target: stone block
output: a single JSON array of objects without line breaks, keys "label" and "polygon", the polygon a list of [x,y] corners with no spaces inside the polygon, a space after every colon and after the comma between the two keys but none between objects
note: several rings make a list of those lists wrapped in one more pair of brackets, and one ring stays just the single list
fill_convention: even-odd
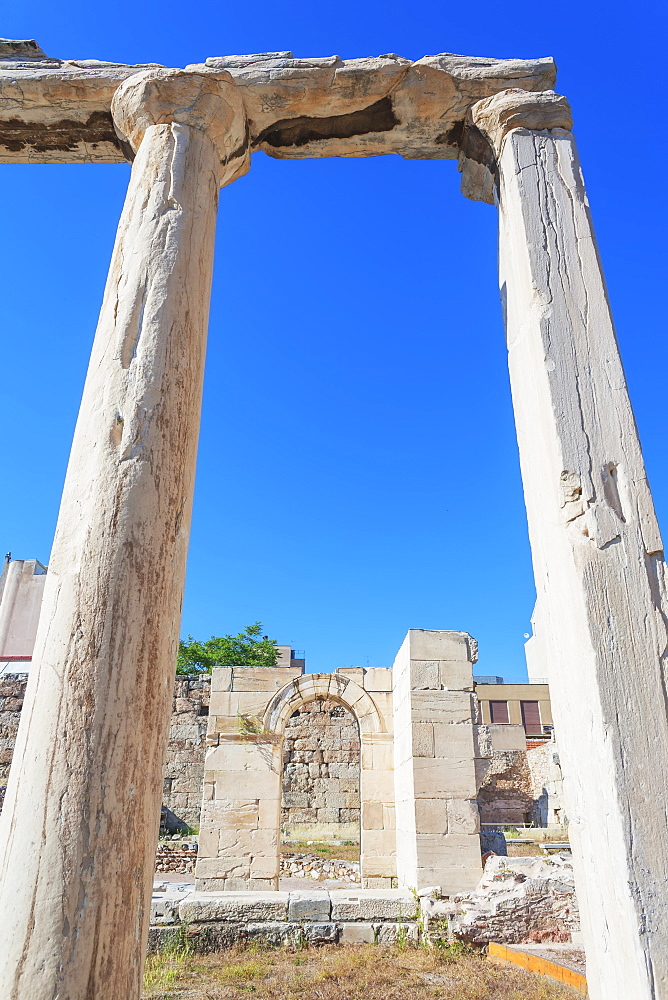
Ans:
[{"label": "stone block", "polygon": [[474,765],[472,757],[444,759],[415,758],[413,764],[414,794],[416,798],[451,798],[470,799],[475,798],[476,792]]},{"label": "stone block", "polygon": [[293,824],[313,824],[317,822],[317,810],[312,808],[308,809],[295,809],[291,810],[290,819]]},{"label": "stone block", "polygon": [[352,680],[362,687],[365,674],[365,669],[360,667],[350,667],[348,668],[337,668],[335,673],[341,675],[348,680]]},{"label": "stone block", "polygon": [[278,849],[278,828],[254,829],[247,835],[251,850],[254,855],[261,854],[276,853]]},{"label": "stone block", "polygon": [[249,877],[250,871],[250,857],[228,857],[198,858],[195,867],[195,874],[197,879],[224,879],[232,877],[244,879]]},{"label": "stone block", "polygon": [[361,778],[361,797],[363,802],[379,801],[382,802],[390,802],[394,801],[394,775],[392,771],[382,771],[378,772],[371,770],[363,770]]},{"label": "stone block", "polygon": [[264,798],[259,801],[258,808],[258,828],[263,829],[278,829],[280,818],[280,798]]},{"label": "stone block", "polygon": [[278,923],[266,922],[262,923],[248,923],[242,927],[239,940],[256,941],[273,946],[297,946],[302,942],[303,932],[299,924],[289,923]]},{"label": "stone block", "polygon": [[457,724],[441,722],[437,722],[433,724],[434,738],[434,745],[435,757],[449,758],[466,757],[473,758],[475,751],[474,745],[473,726],[468,723],[461,723]]},{"label": "stone block", "polygon": [[212,687],[209,718],[216,717],[224,717],[234,719],[237,730],[239,726],[239,722],[237,715],[239,708],[239,695],[231,692],[229,689],[217,690]]},{"label": "stone block", "polygon": [[229,692],[232,688],[232,668],[228,667],[213,667],[211,677],[211,694],[216,693]]},{"label": "stone block", "polygon": [[222,921],[243,923],[253,921],[286,921],[288,917],[289,893],[280,891],[258,892],[249,892],[193,893],[179,905],[179,916],[182,921],[190,924],[203,922]]},{"label": "stone block", "polygon": [[364,856],[367,861],[373,857],[384,857],[391,856],[396,850],[396,834],[394,830],[377,829],[375,830],[365,830],[363,836],[362,847]]},{"label": "stone block", "polygon": [[357,798],[357,803],[348,801],[349,797],[348,795],[336,792],[328,792],[324,794],[323,798],[327,808],[333,810],[338,810],[342,808],[349,808],[356,804],[360,804],[357,796],[353,796],[353,798]]},{"label": "stone block", "polygon": [[410,682],[411,690],[438,690],[441,686],[439,676],[439,660],[420,660],[412,659],[410,669]]},{"label": "stone block", "polygon": [[[487,728],[490,734],[492,745],[492,751],[497,752],[520,751],[526,752],[526,734],[523,725],[490,724]],[[482,753],[478,756],[484,756]]]},{"label": "stone block", "polygon": [[480,827],[480,820],[478,808],[476,802],[469,800],[449,799],[447,802],[448,828],[449,833],[475,834],[479,833]]},{"label": "stone block", "polygon": [[397,873],[397,860],[394,846],[392,846],[392,852],[386,856],[378,855],[369,855],[364,854],[362,857],[362,867],[365,885],[370,888],[374,887],[375,883],[370,883],[369,879],[376,878],[381,878],[389,881],[381,883],[384,885],[391,886],[391,880],[395,878]]},{"label": "stone block", "polygon": [[331,906],[329,895],[326,891],[310,890],[296,890],[289,893],[288,919],[295,921],[313,921],[328,922],[330,918]]},{"label": "stone block", "polygon": [[363,678],[363,687],[368,692],[392,692],[393,675],[391,668],[377,667],[375,668],[368,668],[364,671]]},{"label": "stone block", "polygon": [[384,923],[377,925],[376,931],[377,931],[376,943],[380,945],[387,945],[400,944],[409,942],[413,943],[417,943],[418,939],[418,923],[413,921],[402,922],[393,923]]},{"label": "stone block", "polygon": [[269,855],[257,856],[251,857],[249,875],[251,879],[277,879],[279,874],[279,859],[277,851]]},{"label": "stone block", "polygon": [[[255,770],[247,772],[237,771],[232,774],[228,772],[214,772],[216,783],[216,795],[218,799],[219,789],[224,790],[222,800],[231,799],[231,794],[236,793],[240,798],[244,795],[249,793],[260,800],[264,799],[275,800],[280,797],[280,775],[272,770],[263,771]],[[205,780],[211,780],[211,772],[205,771]]]},{"label": "stone block", "polygon": [[339,925],[339,942],[342,944],[371,944],[375,943],[376,937],[376,931],[373,924],[360,922],[356,923],[344,923]]},{"label": "stone block", "polygon": [[[208,751],[205,761],[207,771],[226,773],[240,771],[265,772],[271,770],[273,755],[273,745],[268,753],[265,744],[247,743],[239,741],[229,742],[223,740],[218,746]],[[234,781],[240,780],[238,776],[231,776],[229,780]]]},{"label": "stone block", "polygon": [[198,853],[200,857],[215,857],[218,855],[219,841],[219,829],[215,828],[211,829],[205,829],[201,830],[198,839]]},{"label": "stone block", "polygon": [[305,923],[303,929],[304,936],[307,942],[313,944],[332,943],[336,943],[338,938],[338,926],[334,923],[329,922],[327,923]]},{"label": "stone block", "polygon": [[252,666],[248,667],[232,667],[232,690],[242,692],[259,692],[267,694],[267,702],[274,693],[282,688],[290,681],[301,676],[301,668],[295,667],[273,667]]},{"label": "stone block", "polygon": [[362,830],[378,830],[383,829],[384,824],[383,819],[383,805],[381,801],[373,802],[368,802],[364,801],[361,806]]},{"label": "stone block", "polygon": [[415,821],[416,833],[435,834],[447,833],[448,828],[447,799],[429,799],[425,798],[415,800]]},{"label": "stone block", "polygon": [[411,693],[410,706],[410,716],[412,722],[469,723],[473,719],[472,693],[465,691],[416,691]]},{"label": "stone block", "polygon": [[475,653],[471,644],[475,641],[465,632],[412,629],[408,633],[411,660],[471,660],[475,659]]},{"label": "stone block", "polygon": [[471,662],[460,660],[441,660],[439,666],[439,686],[449,690],[473,690],[473,670]]},{"label": "stone block", "polygon": [[330,895],[332,907],[331,918],[337,921],[363,921],[411,919],[417,909],[413,896],[401,890],[380,890],[362,889],[360,890],[331,890]]},{"label": "stone block", "polygon": [[339,823],[339,808],[319,808],[317,811],[317,823]]},{"label": "stone block", "polygon": [[258,801],[251,801],[228,799],[214,799],[203,804],[202,819],[202,829],[227,828],[237,831],[254,829],[258,827]]},{"label": "stone block", "polygon": [[434,757],[434,736],[433,723],[425,722],[412,723],[412,741],[413,755],[417,757]]}]

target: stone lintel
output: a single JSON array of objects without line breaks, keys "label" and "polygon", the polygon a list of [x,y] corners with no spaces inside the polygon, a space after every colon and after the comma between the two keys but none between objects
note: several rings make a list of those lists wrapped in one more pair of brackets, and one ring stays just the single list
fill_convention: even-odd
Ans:
[{"label": "stone lintel", "polygon": [[[251,148],[279,158],[397,154],[410,158],[457,158],[466,115],[472,104],[510,87],[539,92],[554,86],[557,71],[551,57],[533,60],[481,58],[442,53],[412,62],[394,54],[348,60],[337,57],[298,59],[288,52],[216,57],[185,67],[188,72],[214,81],[232,78],[241,93],[248,120]],[[132,66],[98,60],[64,60],[47,57],[34,41],[0,40],[0,162],[122,162],[129,156],[114,130],[111,112],[113,93],[127,78],[143,72],[171,73],[175,71],[153,64]]]}]

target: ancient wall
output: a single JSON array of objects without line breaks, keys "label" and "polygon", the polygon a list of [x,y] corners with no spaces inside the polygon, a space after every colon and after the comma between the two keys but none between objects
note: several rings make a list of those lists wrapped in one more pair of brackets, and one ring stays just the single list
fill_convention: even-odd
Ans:
[{"label": "ancient wall", "polygon": [[487,769],[478,793],[481,823],[503,825],[529,824],[532,820],[534,801],[532,779],[525,750],[505,750],[495,752],[489,760]]},{"label": "ancient wall", "polygon": [[5,674],[0,677],[0,809],[2,805],[15,743],[27,679],[25,675],[19,675]]},{"label": "ancient wall", "polygon": [[359,789],[360,742],[358,723],[343,706],[328,698],[321,698],[304,705],[290,717],[286,725],[283,756],[281,827],[283,835],[290,839],[359,839],[360,804]]},{"label": "ancient wall", "polygon": [[[206,731],[210,690],[210,677],[197,678],[177,677],[164,774],[163,804],[185,823],[193,827],[198,826],[201,806]],[[0,807],[2,802],[14,748],[27,680],[26,674],[0,676]]]},{"label": "ancient wall", "polygon": [[210,697],[210,677],[189,678],[177,676],[174,694],[173,711],[170,725],[169,738],[164,768],[163,804],[185,823],[192,827],[199,827],[202,796],[206,732]]},{"label": "ancient wall", "polygon": [[478,795],[482,824],[511,825],[531,824],[539,827],[558,825],[566,822],[562,804],[562,781],[556,742],[549,740],[519,749],[494,751],[485,763],[485,769]]}]

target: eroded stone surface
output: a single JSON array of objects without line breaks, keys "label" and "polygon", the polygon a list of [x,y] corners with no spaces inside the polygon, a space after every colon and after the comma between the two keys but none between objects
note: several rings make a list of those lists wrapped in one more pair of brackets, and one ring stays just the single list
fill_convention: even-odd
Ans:
[{"label": "eroded stone surface", "polygon": [[450,931],[458,937],[479,944],[495,941],[502,943],[571,942],[573,934],[579,934],[579,911],[575,890],[572,862],[565,856],[554,855],[549,858],[520,858],[494,857],[488,860],[481,880],[473,893],[455,897],[454,902],[423,901],[423,911],[432,922],[450,914]]},{"label": "eroded stone surface", "polygon": [[[61,995],[77,1000],[96,994],[115,1000],[138,996],[148,926],[161,793],[163,757],[168,733],[194,479],[220,167],[214,143],[200,130],[171,122],[149,127],[137,155],[119,228],[73,444],[46,584],[29,683],[0,825],[0,904],[6,916],[0,953],[0,997]],[[117,932],[130,921],[132,933]]]},{"label": "eroded stone surface", "polygon": [[[457,158],[465,116],[472,103],[511,87],[540,92],[553,86],[556,72],[553,60],[487,59],[442,53],[413,62],[395,54],[342,61],[338,56],[302,60],[284,52],[215,57],[185,69],[213,80],[231,75],[241,92],[249,123],[252,148],[280,158],[376,155],[393,152],[409,158]],[[34,42],[5,42],[0,51],[0,162],[122,161],[125,156],[113,127],[110,110],[114,90],[126,79],[150,68],[165,72],[165,67],[127,66],[95,60],[63,60],[46,57]]]}]

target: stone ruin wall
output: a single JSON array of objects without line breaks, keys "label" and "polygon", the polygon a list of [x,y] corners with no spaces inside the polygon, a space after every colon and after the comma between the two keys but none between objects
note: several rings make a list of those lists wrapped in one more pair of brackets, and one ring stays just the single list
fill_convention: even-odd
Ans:
[{"label": "stone ruin wall", "polygon": [[[286,724],[281,825],[287,839],[359,839],[359,764],[360,744],[357,724],[351,715],[333,700],[321,699],[303,706]],[[496,751],[487,764],[478,797],[482,823],[500,825],[557,823],[565,817],[546,813],[542,805],[546,789],[552,801],[560,802],[561,772],[555,761],[556,745],[552,741],[525,751]],[[163,804],[190,827],[199,827],[206,735],[210,695],[210,677],[177,677],[164,772]],[[1,808],[13,752],[27,680],[24,673],[0,677],[0,804]]]},{"label": "stone ruin wall", "polygon": [[345,708],[330,698],[320,698],[306,704],[289,719],[286,726],[283,759],[281,827],[284,836],[290,839],[342,839],[359,840],[360,804],[359,784],[360,740],[357,722]]},{"label": "stone ruin wall", "polygon": [[5,790],[9,773],[27,681],[25,675],[4,675],[0,680],[0,809],[4,800]]},{"label": "stone ruin wall", "polygon": [[[210,677],[187,678],[177,676],[174,694],[173,709],[163,776],[164,781],[163,804],[191,827],[199,827],[202,792],[204,761],[206,746],[205,740],[210,694]],[[0,677],[0,808],[3,800],[13,753],[27,681],[25,673]]]},{"label": "stone ruin wall", "polygon": [[190,827],[199,828],[202,799],[204,766],[211,683],[209,676],[192,678],[177,676],[174,693],[173,708],[163,775],[163,804]]},{"label": "stone ruin wall", "polygon": [[486,763],[485,773],[478,793],[481,823],[501,826],[524,825],[546,826],[565,821],[565,817],[560,815],[561,793],[561,775],[556,744],[551,740],[536,746],[530,746],[525,750],[512,750],[496,751]]}]

